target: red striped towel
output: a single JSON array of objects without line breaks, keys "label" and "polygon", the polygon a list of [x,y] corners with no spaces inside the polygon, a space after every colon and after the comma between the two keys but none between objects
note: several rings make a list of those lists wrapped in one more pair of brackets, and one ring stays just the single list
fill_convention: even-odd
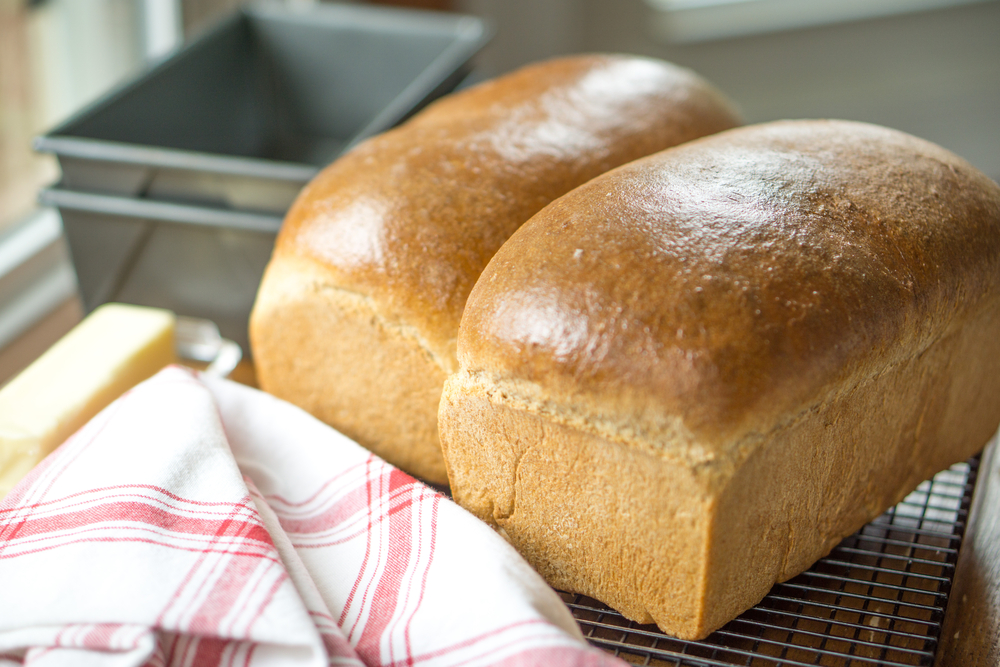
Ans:
[{"label": "red striped towel", "polygon": [[567,608],[502,538],[456,505],[293,406],[247,387],[172,367],[127,393],[62,445],[14,489],[0,506],[0,665],[400,665],[621,665],[620,661],[586,646]]}]

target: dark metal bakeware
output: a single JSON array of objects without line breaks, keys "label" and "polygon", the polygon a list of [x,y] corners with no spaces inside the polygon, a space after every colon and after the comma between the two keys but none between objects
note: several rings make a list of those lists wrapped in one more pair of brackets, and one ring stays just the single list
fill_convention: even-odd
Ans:
[{"label": "dark metal bakeware", "polygon": [[248,318],[264,268],[269,260],[276,235],[282,221],[280,216],[66,190],[58,187],[41,191],[40,202],[58,208],[77,276],[81,299],[87,312],[108,301],[164,308],[183,316],[207,319],[216,323],[223,337],[235,341],[249,354]]},{"label": "dark metal bakeware", "polygon": [[489,39],[489,30],[481,19],[464,15],[345,4],[316,3],[305,7],[275,3],[254,5],[236,14],[200,38],[34,142],[37,150],[56,154],[61,165],[63,187],[73,190],[180,201],[283,214],[304,184],[321,168],[358,141],[394,126],[433,99],[453,89],[467,75],[470,59]]}]

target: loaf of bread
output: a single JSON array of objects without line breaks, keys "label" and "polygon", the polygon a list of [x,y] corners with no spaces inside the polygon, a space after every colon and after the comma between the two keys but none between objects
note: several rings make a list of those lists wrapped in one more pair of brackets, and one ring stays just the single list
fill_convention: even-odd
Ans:
[{"label": "loaf of bread", "polygon": [[441,436],[454,496],[460,504],[499,528],[553,586],[596,597],[633,619],[685,639],[702,638],[763,598],[774,583],[793,577],[936,472],[979,451],[1000,422],[1000,187],[963,160],[929,143],[879,126],[837,121],[791,121],[735,129],[661,152],[598,177],[547,206],[513,235],[489,264],[469,297],[457,342],[460,371],[448,378],[440,405]]},{"label": "loaf of bread", "polygon": [[735,112],[717,92],[691,72],[659,61],[625,56],[577,56],[535,65],[440,100],[398,128],[366,142],[326,169],[300,195],[285,220],[250,319],[252,349],[261,388],[300,406],[403,469],[434,482],[447,481],[437,433],[437,410],[444,379],[457,369],[455,341],[465,301],[478,276],[498,248],[525,221],[549,202],[606,170],[667,147],[739,124]]}]

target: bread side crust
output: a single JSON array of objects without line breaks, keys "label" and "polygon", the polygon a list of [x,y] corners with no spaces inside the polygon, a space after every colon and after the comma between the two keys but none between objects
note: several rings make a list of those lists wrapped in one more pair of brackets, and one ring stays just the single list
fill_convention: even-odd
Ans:
[{"label": "bread side crust", "polygon": [[[512,233],[547,203],[609,169],[655,151],[740,124],[735,111],[719,92],[692,72],[663,62],[623,55],[579,55],[538,63],[439,100],[400,126],[362,143],[326,168],[304,188],[289,210],[275,244],[274,262],[296,258],[314,262],[326,270],[323,284],[340,296],[282,294],[298,312],[284,312],[280,298],[256,309],[258,335],[250,340],[264,340],[265,330],[275,343],[254,343],[254,358],[266,368],[262,385],[302,404],[408,471],[438,481],[444,480],[443,463],[408,469],[401,449],[404,442],[419,442],[414,457],[427,457],[444,377],[420,356],[424,352],[450,373],[457,369],[455,338],[468,296],[484,267]],[[310,362],[320,368],[319,336],[281,332],[282,327],[312,325],[330,318],[310,316],[302,304],[312,301],[327,309],[336,299],[339,327],[321,339],[360,336],[356,345],[337,342],[359,365],[354,369],[342,360],[310,378],[303,368]],[[334,380],[332,368],[355,377],[359,399],[319,396],[320,385]],[[279,348],[301,339],[308,363]],[[345,317],[371,329],[366,347],[360,334],[352,334]],[[375,343],[387,336],[382,329],[398,331],[389,350],[375,351]],[[267,271],[261,290],[278,293],[267,284],[276,273]],[[355,407],[364,408],[365,424],[355,424]],[[382,317],[378,326],[366,324],[371,311]],[[349,300],[349,294],[363,295],[364,303]],[[282,364],[295,365],[286,376]]]},{"label": "bread side crust", "polygon": [[614,417],[655,443],[671,444],[671,421],[682,415],[685,428],[705,444],[734,442],[749,429],[765,432],[843,387],[861,380],[924,349],[958,318],[965,318],[1000,288],[1000,187],[963,160],[927,142],[888,129],[844,121],[786,121],[733,130],[696,140],[615,169],[562,196],[523,225],[496,254],[470,294],[459,333],[461,367],[539,383],[553,401],[575,405],[588,419]]},{"label": "bread side crust", "polygon": [[[309,259],[277,255],[269,265],[251,316],[250,329],[258,380],[262,389],[299,406],[393,464],[433,483],[447,483],[446,471],[438,442],[436,414],[441,388],[449,369],[429,351],[412,329],[386,320],[373,306],[373,299],[338,287],[323,268]],[[383,405],[393,405],[397,408],[387,413]]]},{"label": "bread side crust", "polygon": [[[591,595],[615,607],[629,618],[642,623],[656,622],[678,636],[696,636],[702,626],[706,554],[712,498],[688,467],[667,465],[643,450],[615,445],[604,439],[505,404],[477,383],[466,383],[460,373],[449,378],[443,393],[439,423],[455,501],[504,533],[525,558],[555,588]],[[669,540],[657,540],[650,537],[668,534]]]},{"label": "bread side crust", "polygon": [[921,353],[832,396],[766,434],[746,433],[731,449],[747,454],[741,461],[711,461],[692,466],[663,447],[659,456],[641,442],[613,441],[576,422],[529,410],[503,385],[463,371],[448,379],[441,402],[441,436],[456,501],[502,530],[553,586],[597,597],[637,622],[656,622],[665,632],[686,639],[702,638],[763,598],[774,583],[792,578],[936,472],[977,452],[996,429],[1000,407],[1000,302],[994,301],[972,321],[954,328]]},{"label": "bread side crust", "polygon": [[1000,346],[995,333],[1000,330],[1000,302],[994,301],[975,320],[956,326],[921,353],[839,393],[766,436],[762,441],[718,494],[712,529],[707,599],[713,601],[707,613],[707,629],[718,627],[761,599],[775,582],[789,580],[823,557],[842,540],[897,503],[933,474],[978,453],[997,429],[1000,418]]}]

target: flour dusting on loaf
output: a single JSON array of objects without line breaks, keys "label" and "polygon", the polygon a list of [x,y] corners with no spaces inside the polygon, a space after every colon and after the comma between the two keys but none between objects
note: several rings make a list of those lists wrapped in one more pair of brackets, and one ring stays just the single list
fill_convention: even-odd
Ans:
[{"label": "flour dusting on loaf", "polygon": [[737,115],[719,93],[692,72],[659,61],[637,57],[592,55],[565,58],[534,65],[440,100],[398,128],[363,143],[322,172],[300,195],[285,220],[251,317],[251,341],[259,383],[266,390],[299,405],[398,466],[431,481],[446,481],[436,425],[438,403],[445,376],[456,369],[455,341],[466,298],[483,268],[503,242],[534,213],[569,190],[616,166],[676,144],[738,125]]},{"label": "flour dusting on loaf", "polygon": [[469,297],[458,339],[459,370],[446,383],[438,419],[454,497],[466,508],[498,527],[554,586],[599,598],[635,620],[684,638],[701,638],[760,600],[773,585],[798,573],[940,469],[970,456],[987,443],[1000,418],[1000,187],[959,158],[929,143],[883,127],[840,121],[789,121],[736,129],[678,146],[606,173],[553,202],[520,228],[494,257]]}]

